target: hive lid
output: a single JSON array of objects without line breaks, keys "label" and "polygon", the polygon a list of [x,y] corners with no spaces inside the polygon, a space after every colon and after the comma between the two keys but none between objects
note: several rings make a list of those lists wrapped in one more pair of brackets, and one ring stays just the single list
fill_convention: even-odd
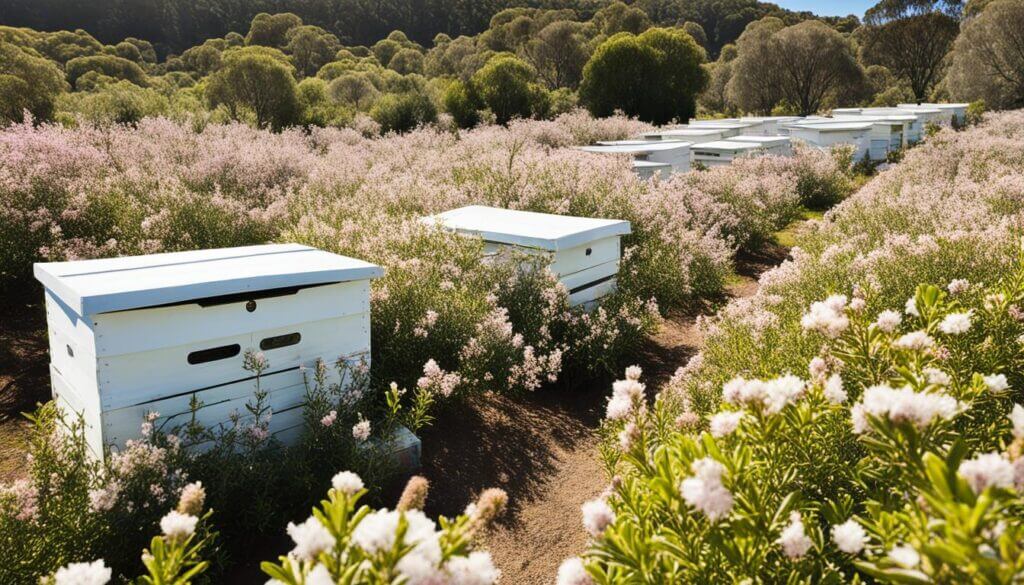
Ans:
[{"label": "hive lid", "polygon": [[691,142],[679,141],[622,141],[611,144],[605,144],[590,146],[579,147],[580,150],[593,153],[610,153],[643,154],[652,152],[667,151],[690,148]]},{"label": "hive lid", "polygon": [[296,244],[275,244],[68,262],[38,263],[34,265],[34,276],[64,303],[80,315],[86,315],[164,305],[219,296],[277,289],[375,278],[383,275],[382,268],[366,262]]},{"label": "hive lid", "polygon": [[554,251],[572,248],[607,237],[624,235],[631,233],[629,221],[578,217],[539,213],[482,206],[467,206],[422,219],[424,223],[441,226],[463,233],[478,235],[486,241]]},{"label": "hive lid", "polygon": [[699,144],[695,146],[695,151],[721,151],[736,152],[760,148],[764,145],[758,143],[737,141],[733,140],[723,140]]}]

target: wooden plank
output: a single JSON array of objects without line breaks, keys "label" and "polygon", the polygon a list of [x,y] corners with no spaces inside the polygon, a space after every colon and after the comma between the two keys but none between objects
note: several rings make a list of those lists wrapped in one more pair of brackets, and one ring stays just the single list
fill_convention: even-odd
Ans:
[{"label": "wooden plank", "polygon": [[478,236],[487,241],[554,251],[572,248],[603,238],[630,233],[629,221],[601,219],[548,214],[480,206],[467,206],[422,219],[424,223],[441,226],[465,234]]},{"label": "wooden plank", "polygon": [[590,283],[603,279],[607,277],[617,275],[619,268],[619,261],[615,260],[594,266],[581,270],[569,275],[562,276],[560,280],[566,287],[570,291],[585,286]]},{"label": "wooden plank", "polygon": [[94,316],[98,357],[105,357],[198,343],[214,338],[247,334],[315,320],[336,318],[369,312],[370,280],[362,280],[303,289],[292,295],[260,299],[256,301],[256,311],[247,312],[245,301],[228,304],[203,307],[197,304],[179,305],[102,314]]},{"label": "wooden plank", "polygon": [[157,255],[75,263],[35,264],[36,277],[80,315],[84,315],[149,307],[202,298],[288,287],[377,278],[384,273],[379,267],[362,261],[306,247],[288,247],[270,246],[265,253],[246,247],[232,255],[231,250],[177,253],[170,259]]},{"label": "wooden plank", "polygon": [[602,298],[612,293],[616,287],[616,279],[612,279],[570,295],[569,299],[571,307],[592,302]]},{"label": "wooden plank", "polygon": [[558,251],[551,266],[551,271],[560,276],[568,275],[593,266],[613,261],[617,261],[620,257],[620,238],[616,236],[606,238],[569,249]]},{"label": "wooden plank", "polygon": [[[252,375],[243,368],[243,354],[246,349],[256,349],[261,338],[299,332],[303,338],[298,344],[264,352],[272,371],[296,367],[318,356],[326,356],[327,360],[370,351],[370,317],[368,312],[344,317],[291,325],[245,334],[214,338],[203,342],[130,354],[99,358],[100,393],[104,410],[116,409],[176,394],[243,379]],[[238,343],[241,350],[238,355],[230,358],[198,364],[188,364],[187,357],[190,352]]]},{"label": "wooden plank", "polygon": [[57,298],[47,293],[45,300],[51,366],[61,373],[65,380],[79,392],[97,394],[97,368],[94,353],[92,332],[84,320],[70,317]]},{"label": "wooden plank", "polygon": [[84,393],[71,386],[52,365],[50,370],[52,390],[55,404],[64,414],[69,424],[73,424],[80,416],[85,424],[85,439],[90,450],[96,457],[102,457],[104,442],[98,396]]}]

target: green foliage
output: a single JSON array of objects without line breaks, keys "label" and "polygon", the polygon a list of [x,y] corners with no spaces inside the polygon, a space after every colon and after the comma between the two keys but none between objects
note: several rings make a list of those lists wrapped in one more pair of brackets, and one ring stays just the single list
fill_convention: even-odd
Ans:
[{"label": "green foliage", "polygon": [[170,100],[154,89],[140,87],[128,81],[122,81],[104,83],[89,92],[78,92],[66,95],[61,102],[61,110],[81,117],[85,120],[95,124],[130,124],[137,123],[145,117],[167,115],[170,111]]},{"label": "green foliage", "polygon": [[434,121],[437,115],[436,108],[429,97],[418,92],[408,92],[399,94],[387,94],[378,99],[370,111],[370,115],[381,127],[381,132],[404,132]]},{"label": "green foliage", "polygon": [[235,51],[225,56],[223,67],[210,77],[205,92],[211,106],[225,105],[232,117],[238,119],[243,110],[252,112],[257,127],[279,129],[297,121],[301,112],[296,83],[290,67],[264,51],[250,48]]},{"label": "green foliage", "polygon": [[707,74],[700,66],[705,59],[705,53],[689,35],[681,31],[665,29],[651,29],[637,36],[625,33],[614,36],[600,46],[585,66],[579,94],[581,101],[596,116],[606,116],[617,110],[653,123],[664,124],[674,119],[687,120],[696,114],[696,96],[707,85]]},{"label": "green foliage", "polygon": [[53,114],[55,100],[66,88],[61,71],[51,62],[43,58],[34,56],[12,44],[0,42],[0,84],[4,88],[0,92],[0,124],[10,121],[21,121],[26,110],[37,119],[48,120]]},{"label": "green foliage", "polygon": [[536,83],[536,72],[531,66],[511,54],[503,54],[494,55],[472,78],[472,83],[483,105],[492,111],[496,117],[498,123],[505,124],[514,118],[542,117],[548,112],[550,98],[547,91]]},{"label": "green foliage", "polygon": [[457,80],[448,85],[442,99],[443,109],[453,117],[457,125],[463,128],[469,128],[477,125],[480,121],[479,111],[482,107],[479,98],[475,93],[473,85]]},{"label": "green foliage", "polygon": [[279,13],[275,14],[261,13],[254,16],[245,39],[245,45],[259,45],[271,47],[282,48],[286,45],[289,31],[294,28],[303,25],[300,17],[292,13]]},{"label": "green foliage", "polygon": [[85,75],[93,72],[116,79],[128,81],[141,87],[146,87],[148,84],[146,72],[136,63],[120,57],[109,55],[97,55],[93,56],[79,57],[69,60],[65,66],[65,70],[68,82],[72,85],[77,87],[79,79]]}]

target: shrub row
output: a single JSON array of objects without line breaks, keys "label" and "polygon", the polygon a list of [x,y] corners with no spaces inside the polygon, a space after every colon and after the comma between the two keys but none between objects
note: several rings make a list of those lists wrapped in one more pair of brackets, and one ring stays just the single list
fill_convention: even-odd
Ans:
[{"label": "shrub row", "polygon": [[1005,582],[1019,576],[1024,527],[1019,520],[1024,482],[1021,346],[1024,330],[1024,253],[1020,252],[1021,182],[1024,178],[1024,114],[1007,112],[965,132],[942,131],[825,216],[801,241],[791,260],[763,276],[756,296],[732,304],[704,324],[705,346],[648,405],[636,370],[616,385],[608,406],[607,441],[601,452],[614,480],[604,496],[584,506],[584,523],[594,538],[586,554],[563,565],[560,583],[768,581]]}]

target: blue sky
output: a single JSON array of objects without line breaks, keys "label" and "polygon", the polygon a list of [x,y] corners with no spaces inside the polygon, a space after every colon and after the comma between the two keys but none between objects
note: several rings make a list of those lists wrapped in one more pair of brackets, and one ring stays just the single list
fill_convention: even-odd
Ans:
[{"label": "blue sky", "polygon": [[829,1],[801,0],[768,0],[782,7],[797,11],[809,11],[824,16],[842,16],[854,14],[861,18],[866,10],[875,4],[878,0],[833,0]]}]

